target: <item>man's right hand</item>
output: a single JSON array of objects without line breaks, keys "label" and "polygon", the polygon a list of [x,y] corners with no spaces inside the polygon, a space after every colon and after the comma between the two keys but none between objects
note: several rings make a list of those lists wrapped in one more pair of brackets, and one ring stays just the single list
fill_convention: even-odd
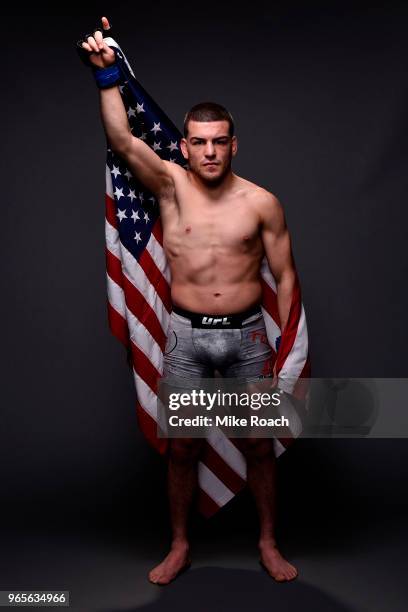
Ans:
[{"label": "man's right hand", "polygon": [[[89,60],[94,67],[101,68],[105,68],[111,65],[115,62],[115,54],[112,48],[109,47],[104,41],[102,32],[98,31],[95,31],[93,36],[87,37],[87,42],[82,42],[82,48],[89,52]],[[103,30],[109,30],[110,26],[107,17],[102,17],[101,19]]]}]

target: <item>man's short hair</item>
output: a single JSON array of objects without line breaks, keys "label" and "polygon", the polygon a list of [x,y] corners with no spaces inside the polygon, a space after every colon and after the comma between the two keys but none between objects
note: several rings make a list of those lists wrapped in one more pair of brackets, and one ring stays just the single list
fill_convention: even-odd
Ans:
[{"label": "man's short hair", "polygon": [[229,125],[229,134],[232,138],[234,134],[234,121],[229,111],[223,106],[213,102],[202,102],[192,107],[186,114],[184,120],[184,127],[183,125],[184,136],[186,139],[188,132],[188,125],[189,121],[205,122],[218,121],[227,121]]}]

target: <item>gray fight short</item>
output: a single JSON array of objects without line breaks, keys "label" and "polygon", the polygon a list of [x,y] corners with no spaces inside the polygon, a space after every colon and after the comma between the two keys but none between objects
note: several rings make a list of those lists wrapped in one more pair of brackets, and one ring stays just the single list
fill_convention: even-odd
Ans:
[{"label": "gray fight short", "polygon": [[221,376],[229,378],[241,378],[250,382],[272,376],[273,351],[268,343],[264,319],[259,305],[244,312],[230,315],[214,315],[187,311],[178,307],[174,307],[171,316],[164,357],[164,367],[163,376],[187,382],[203,378],[212,378],[218,371]]}]

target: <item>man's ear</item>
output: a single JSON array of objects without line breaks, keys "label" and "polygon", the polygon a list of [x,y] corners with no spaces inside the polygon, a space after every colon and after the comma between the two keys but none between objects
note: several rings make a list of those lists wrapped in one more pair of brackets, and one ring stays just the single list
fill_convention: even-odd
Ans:
[{"label": "man's ear", "polygon": [[180,148],[183,156],[187,161],[188,159],[188,153],[187,146],[187,142],[185,138],[182,138],[180,141]]},{"label": "man's ear", "polygon": [[238,148],[238,142],[236,137],[235,134],[232,138],[232,156],[235,156],[237,152]]}]

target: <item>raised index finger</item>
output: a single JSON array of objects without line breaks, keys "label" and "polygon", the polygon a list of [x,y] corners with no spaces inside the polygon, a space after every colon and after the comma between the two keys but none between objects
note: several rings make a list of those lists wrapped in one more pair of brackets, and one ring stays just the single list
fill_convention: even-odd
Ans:
[{"label": "raised index finger", "polygon": [[110,28],[110,24],[108,19],[106,19],[108,18],[104,16],[101,18],[103,29],[108,29]]}]

